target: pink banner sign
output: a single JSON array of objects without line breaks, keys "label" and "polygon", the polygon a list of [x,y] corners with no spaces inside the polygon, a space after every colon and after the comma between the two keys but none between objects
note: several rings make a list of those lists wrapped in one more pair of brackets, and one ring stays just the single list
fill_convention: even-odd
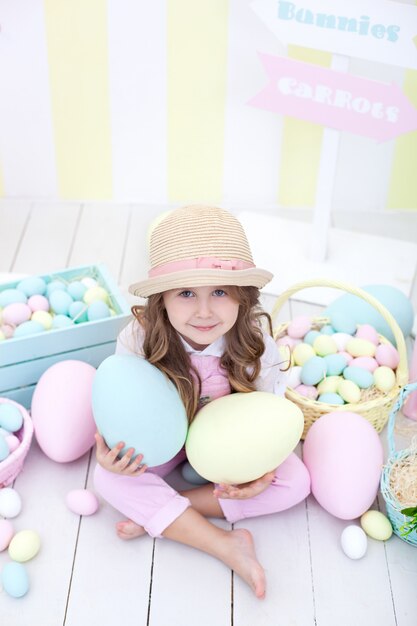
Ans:
[{"label": "pink banner sign", "polygon": [[397,136],[417,129],[417,110],[394,82],[390,85],[343,73],[334,71],[318,66],[282,57],[259,53],[270,81],[268,85],[248,102],[250,105],[337,129],[362,135],[381,141],[391,140]]}]

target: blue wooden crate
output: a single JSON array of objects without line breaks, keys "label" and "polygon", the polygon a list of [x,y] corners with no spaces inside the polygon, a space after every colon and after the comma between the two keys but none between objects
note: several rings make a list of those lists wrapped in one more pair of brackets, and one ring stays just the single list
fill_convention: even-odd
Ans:
[{"label": "blue wooden crate", "polygon": [[[62,270],[42,277],[46,282],[57,279],[67,282],[88,277],[94,278],[109,293],[110,303],[116,314],[109,318],[77,324],[64,328],[52,330],[26,337],[13,338],[0,342],[0,396],[11,398],[29,409],[34,388],[43,372],[58,361],[71,359],[82,360],[96,367],[108,356],[114,353],[117,335],[130,319],[130,308],[118,289],[117,285],[103,264],[89,266],[84,266]],[[15,288],[20,280],[0,285],[0,292],[6,289]]]}]

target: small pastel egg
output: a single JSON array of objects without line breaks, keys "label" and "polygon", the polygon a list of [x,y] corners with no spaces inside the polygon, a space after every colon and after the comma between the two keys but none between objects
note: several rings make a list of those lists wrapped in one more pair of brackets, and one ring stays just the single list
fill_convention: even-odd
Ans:
[{"label": "small pastel egg", "polygon": [[342,532],[340,541],[342,549],[346,556],[352,559],[359,559],[363,557],[367,550],[367,537],[363,529],[355,525],[348,525]]},{"label": "small pastel egg", "polygon": [[292,368],[291,366],[289,373],[288,372],[287,386],[293,389],[299,385],[301,384],[301,373],[302,367],[300,366],[293,366]]},{"label": "small pastel egg", "polygon": [[287,346],[291,348],[293,348],[300,343],[301,343],[301,340],[292,338],[286,335],[284,336],[279,338],[276,342],[277,346]]},{"label": "small pastel egg", "polygon": [[365,357],[357,357],[352,359],[352,356],[349,365],[353,367],[359,367],[367,370],[372,373],[373,373],[378,366],[378,362],[373,357],[369,357],[363,356]]},{"label": "small pastel egg", "polygon": [[366,389],[373,385],[374,381],[374,378],[371,372],[363,368],[352,366],[347,366],[343,372],[345,379],[349,380],[355,383],[361,389]]},{"label": "small pastel egg", "polygon": [[334,341],[332,336],[328,335],[319,335],[315,340],[313,344],[313,348],[318,356],[324,356],[337,353],[338,350],[337,345]]},{"label": "small pastel egg", "polygon": [[88,308],[86,304],[80,301],[75,301],[70,305],[68,313],[73,322],[77,324],[82,323],[88,321],[88,317],[87,314]]},{"label": "small pastel egg", "polygon": [[17,491],[10,487],[3,487],[0,491],[0,515],[6,518],[12,518],[16,517],[20,513],[22,506],[22,502],[20,496]]},{"label": "small pastel egg", "polygon": [[93,277],[84,277],[81,281],[81,282],[87,289],[97,286],[98,284],[97,280],[92,278]]},{"label": "small pastel egg", "polygon": [[84,295],[87,290],[87,287],[80,281],[72,281],[67,287],[67,291],[75,301],[80,301],[83,299]]},{"label": "small pastel egg", "polygon": [[303,341],[305,343],[309,343],[307,344],[313,345],[315,339],[321,334],[319,331],[315,330],[311,330],[304,336]]},{"label": "small pastel egg", "polygon": [[88,288],[83,297],[83,301],[88,305],[95,301],[100,300],[108,304],[108,292],[104,288],[99,286],[98,286]]},{"label": "small pastel egg", "polygon": [[17,289],[6,289],[0,292],[0,306],[5,307],[11,304],[16,303],[26,303],[27,299],[26,295],[21,291]]},{"label": "small pastel egg", "polygon": [[52,328],[55,329],[66,328],[64,327],[72,326],[74,323],[72,319],[65,315],[59,314],[55,316],[54,317],[52,323]]},{"label": "small pastel egg", "polygon": [[49,311],[49,302],[48,300],[45,296],[41,295],[34,295],[29,298],[27,303],[30,308],[31,308],[32,312],[39,311]]},{"label": "small pastel egg", "polygon": [[53,312],[57,314],[68,314],[69,308],[73,302],[72,298],[66,291],[60,290],[56,290],[51,293],[49,297],[50,305]]},{"label": "small pastel egg", "polygon": [[348,315],[341,312],[334,312],[330,319],[330,323],[336,332],[345,333],[352,335],[356,332],[356,323],[354,319]]},{"label": "small pastel egg", "polygon": [[17,406],[13,404],[6,402],[2,402],[0,405],[0,426],[11,432],[16,432],[22,427],[23,423],[23,416],[21,412]]},{"label": "small pastel egg", "polygon": [[24,303],[19,302],[17,303],[10,304],[4,308],[3,313],[3,321],[7,324],[17,326],[30,319],[32,312],[29,306]]},{"label": "small pastel egg", "polygon": [[338,349],[338,351],[344,351],[347,343],[349,341],[352,339],[352,336],[346,333],[345,333],[338,332],[333,334],[332,337],[336,344]]},{"label": "small pastel egg", "polygon": [[396,348],[392,344],[388,343],[386,344],[381,344],[377,346],[375,354],[375,359],[379,365],[389,366],[392,369],[396,369],[399,363],[400,359],[399,354]]},{"label": "small pastel egg", "polygon": [[14,534],[14,528],[11,522],[5,519],[0,519],[0,552],[7,548]]},{"label": "small pastel egg", "polygon": [[295,365],[301,366],[312,357],[316,356],[315,351],[312,346],[306,343],[301,343],[295,346],[292,353]]},{"label": "small pastel egg", "polygon": [[18,437],[14,435],[8,435],[4,437],[9,448],[10,453],[15,451],[19,446],[21,442],[20,441]]},{"label": "small pastel egg", "polygon": [[182,467],[181,470],[182,477],[188,482],[192,484],[199,485],[207,484],[209,481],[199,475],[189,462],[185,462]]},{"label": "small pastel egg", "polygon": [[320,334],[329,335],[331,335],[335,334],[335,330],[334,329],[330,324],[325,324],[320,330]]},{"label": "small pastel egg", "polygon": [[349,340],[346,346],[346,351],[354,357],[365,356],[373,357],[376,350],[376,345],[364,339],[354,337]]},{"label": "small pastel egg", "polygon": [[44,328],[46,330],[48,330],[52,328],[53,317],[52,316],[49,312],[39,310],[41,311],[36,311],[32,314],[31,319],[36,322],[40,323]]},{"label": "small pastel egg", "polygon": [[297,316],[288,324],[287,331],[288,336],[293,338],[300,339],[310,331],[312,322],[310,317],[306,316]]},{"label": "small pastel egg", "polygon": [[336,393],[338,386],[342,379],[342,376],[326,376],[317,386],[317,390],[319,394]]},{"label": "small pastel egg", "polygon": [[348,363],[346,357],[339,353],[334,354],[330,354],[323,356],[326,363],[327,369],[327,374],[331,376],[337,376],[343,372],[346,367]]},{"label": "small pastel egg", "polygon": [[319,356],[315,356],[308,360],[302,367],[301,376],[301,380],[303,384],[308,385],[314,385],[318,383],[323,379],[327,372],[326,364],[323,358]]},{"label": "small pastel egg", "polygon": [[69,509],[76,514],[86,516],[94,514],[97,510],[99,505],[96,495],[92,492],[86,489],[77,489],[69,492],[66,497],[66,504]]},{"label": "small pastel egg", "polygon": [[374,510],[369,510],[362,515],[360,519],[361,526],[367,535],[374,539],[382,541],[388,540],[391,536],[393,532],[392,526],[388,518],[381,512]]},{"label": "small pastel egg", "polygon": [[360,401],[361,393],[359,386],[352,381],[344,379],[340,382],[338,387],[337,392],[343,399],[346,403],[351,403],[355,404]]},{"label": "small pastel egg", "polygon": [[315,400],[318,396],[318,392],[316,387],[312,385],[307,385],[301,384],[296,387],[295,386],[294,392],[295,391],[299,394],[310,399]]},{"label": "small pastel egg", "polygon": [[10,454],[10,450],[6,440],[4,436],[0,434],[0,462],[6,459],[9,455]]},{"label": "small pastel egg", "polygon": [[14,329],[13,326],[6,324],[5,324],[1,326],[1,331],[4,335],[6,339],[10,338],[12,337],[14,333]]},{"label": "small pastel egg", "polygon": [[1,575],[1,580],[4,590],[11,596],[15,598],[19,598],[25,595],[29,589],[29,580],[25,566],[23,564],[16,562],[8,562],[3,568]]},{"label": "small pastel egg", "polygon": [[16,533],[13,537],[9,545],[8,550],[9,556],[15,561],[22,563],[32,559],[39,551],[41,543],[40,538],[37,532],[32,530],[23,530]]},{"label": "small pastel egg", "polygon": [[93,301],[88,307],[87,316],[89,321],[94,321],[110,317],[110,311],[108,305],[104,302],[100,300]]},{"label": "small pastel egg", "polygon": [[342,397],[337,393],[324,393],[318,396],[318,401],[321,402],[334,405],[343,405],[344,401]]},{"label": "small pastel egg", "polygon": [[377,389],[385,393],[389,392],[396,384],[396,377],[394,371],[390,368],[386,366],[380,366],[376,368],[373,374],[374,378],[374,383]]},{"label": "small pastel egg", "polygon": [[379,336],[375,328],[368,324],[360,325],[355,335],[358,338],[364,339],[370,342],[377,346],[379,342]]},{"label": "small pastel egg", "polygon": [[44,279],[36,276],[32,276],[23,279],[18,283],[17,288],[24,293],[28,297],[35,295],[43,295],[46,291],[46,284]]},{"label": "small pastel egg", "polygon": [[14,338],[27,336],[29,335],[36,334],[46,331],[43,325],[38,322],[31,320],[24,322],[17,327],[14,332]]},{"label": "small pastel egg", "polygon": [[49,298],[53,292],[58,291],[66,291],[66,284],[62,281],[58,279],[54,279],[47,284],[46,293],[47,297]]}]

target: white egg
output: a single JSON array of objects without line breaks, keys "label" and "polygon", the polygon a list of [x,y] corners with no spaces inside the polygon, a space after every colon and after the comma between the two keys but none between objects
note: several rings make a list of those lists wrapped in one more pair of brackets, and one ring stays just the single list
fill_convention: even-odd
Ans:
[{"label": "white egg", "polygon": [[9,487],[4,488],[0,489],[0,515],[6,518],[12,518],[16,517],[20,513],[22,506],[22,502],[19,494],[14,489]]},{"label": "white egg", "polygon": [[353,525],[348,525],[342,532],[340,541],[342,549],[346,556],[352,559],[359,559],[363,557],[367,550],[367,537],[365,532],[359,526]]}]

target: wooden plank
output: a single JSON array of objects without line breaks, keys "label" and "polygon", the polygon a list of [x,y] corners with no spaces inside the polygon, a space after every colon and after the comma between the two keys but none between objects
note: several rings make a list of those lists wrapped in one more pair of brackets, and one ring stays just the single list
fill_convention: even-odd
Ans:
[{"label": "wooden plank", "polygon": [[32,207],[30,217],[15,261],[12,268],[14,272],[26,273],[30,275],[40,273],[44,274],[65,268],[68,263],[68,259],[77,225],[79,206],[75,203],[62,204],[34,203]]},{"label": "wooden plank", "polygon": [[0,239],[0,273],[11,271],[14,261],[15,256],[18,251],[20,241],[24,233],[30,212],[30,201],[6,201],[0,202],[0,222],[1,226]]},{"label": "wooden plank", "polygon": [[[41,452],[34,439],[22,472],[16,479],[14,487],[22,498],[23,506],[21,513],[11,521],[16,531],[31,529],[37,531],[41,538],[41,550],[26,566],[30,582],[30,590],[23,598],[15,599],[2,592],[1,622],[13,626],[32,626],[36,624],[52,624],[57,626],[63,623],[68,588],[70,583],[72,565],[77,538],[79,519],[66,508],[65,498],[68,491],[85,485],[88,453],[75,462],[62,464],[53,462]],[[0,569],[10,560],[7,551],[0,553]]]}]

